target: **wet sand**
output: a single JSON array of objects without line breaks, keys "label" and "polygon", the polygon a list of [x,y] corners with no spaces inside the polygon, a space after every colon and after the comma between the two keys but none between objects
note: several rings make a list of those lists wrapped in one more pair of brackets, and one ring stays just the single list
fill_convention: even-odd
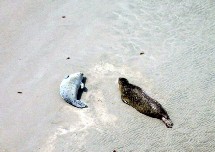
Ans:
[{"label": "wet sand", "polygon": [[[215,147],[215,113],[214,109],[215,101],[215,27],[215,3],[211,1],[164,1],[160,2],[131,0],[121,1],[100,1],[96,0],[88,1],[41,1],[18,0],[14,1],[0,1],[0,28],[1,32],[0,43],[0,152],[58,152],[62,151],[83,152],[110,152],[114,150],[118,152],[167,151],[213,151]],[[117,83],[118,77],[126,77],[130,82],[139,86],[152,97],[159,101],[168,112],[174,124],[172,129],[167,128],[161,121],[143,115],[121,101]],[[85,109],[80,109],[73,107],[62,100],[59,94],[59,86],[64,76],[81,70],[87,78],[86,85],[88,91],[83,93],[81,99],[87,103],[89,108]]]}]

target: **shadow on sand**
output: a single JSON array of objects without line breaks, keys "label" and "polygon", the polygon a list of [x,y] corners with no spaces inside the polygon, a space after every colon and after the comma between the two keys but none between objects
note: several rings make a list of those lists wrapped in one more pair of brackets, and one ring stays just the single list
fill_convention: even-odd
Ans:
[{"label": "shadow on sand", "polygon": [[[83,93],[83,92],[87,92],[88,90],[85,86],[84,89],[81,89],[81,86],[78,91],[77,98],[79,100],[80,100]],[[84,87],[87,80],[86,76],[85,78],[84,76],[82,82],[84,83]]]}]

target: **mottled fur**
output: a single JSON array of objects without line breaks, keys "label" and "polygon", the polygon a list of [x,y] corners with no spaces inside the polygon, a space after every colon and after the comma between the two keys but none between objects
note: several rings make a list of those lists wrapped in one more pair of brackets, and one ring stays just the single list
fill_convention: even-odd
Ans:
[{"label": "mottled fur", "polygon": [[165,123],[168,128],[170,128],[174,125],[173,124],[166,111],[161,105],[160,103],[150,97],[139,87],[129,83],[127,79],[123,78],[119,78],[118,82],[119,84],[119,89],[121,93],[121,97],[122,101],[131,106],[141,113],[151,117],[160,119]]}]

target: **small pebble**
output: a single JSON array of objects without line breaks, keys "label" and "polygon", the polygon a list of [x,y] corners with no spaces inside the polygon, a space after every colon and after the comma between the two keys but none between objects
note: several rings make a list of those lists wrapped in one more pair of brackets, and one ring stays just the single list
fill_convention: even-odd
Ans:
[{"label": "small pebble", "polygon": [[66,16],[62,16],[62,18],[66,18]]},{"label": "small pebble", "polygon": [[144,53],[145,52],[141,52],[140,55],[143,55]]},{"label": "small pebble", "polygon": [[18,92],[16,93],[22,94],[22,92]]},{"label": "small pebble", "polygon": [[67,57],[67,59],[70,59],[70,57]]}]

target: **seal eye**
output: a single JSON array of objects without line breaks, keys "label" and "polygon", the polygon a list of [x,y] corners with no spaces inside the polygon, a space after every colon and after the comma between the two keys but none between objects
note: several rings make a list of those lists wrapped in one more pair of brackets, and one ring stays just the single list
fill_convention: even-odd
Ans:
[{"label": "seal eye", "polygon": [[66,78],[65,79],[69,78],[69,75],[68,75],[64,77]]},{"label": "seal eye", "polygon": [[84,76],[82,75],[84,75],[81,71],[78,75]]}]

